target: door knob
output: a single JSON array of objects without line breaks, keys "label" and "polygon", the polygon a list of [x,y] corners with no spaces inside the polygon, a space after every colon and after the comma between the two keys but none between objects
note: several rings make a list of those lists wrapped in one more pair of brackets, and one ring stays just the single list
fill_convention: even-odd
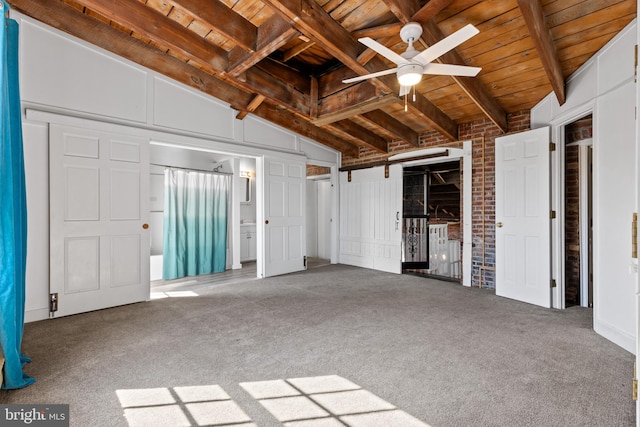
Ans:
[{"label": "door knob", "polygon": [[496,225],[497,228],[502,228],[503,224],[502,222],[497,222]]},{"label": "door knob", "polygon": [[142,225],[143,230],[144,229],[148,229],[149,227],[149,225],[145,223],[145,224]]},{"label": "door knob", "polygon": [[267,220],[265,220],[265,224],[269,224],[269,221]]}]

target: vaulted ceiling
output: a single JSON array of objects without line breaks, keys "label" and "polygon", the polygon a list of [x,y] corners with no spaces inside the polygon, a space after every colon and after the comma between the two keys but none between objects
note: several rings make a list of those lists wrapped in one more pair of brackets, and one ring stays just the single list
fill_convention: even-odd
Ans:
[{"label": "vaulted ceiling", "polygon": [[[508,113],[531,108],[552,90],[561,104],[565,102],[564,80],[636,17],[636,0],[168,0],[8,0],[12,7],[34,18],[200,90],[226,102],[238,111],[237,119],[254,114],[338,150],[348,157],[358,157],[359,146],[387,153],[389,142],[399,140],[417,147],[420,134],[435,130],[451,140],[457,139],[459,125],[487,117],[506,133]],[[341,80],[386,69],[395,65],[358,42],[358,37],[370,37],[399,53],[407,46],[398,36],[402,25],[413,20],[421,24],[424,32],[416,47],[422,51],[469,23],[477,27],[480,33],[437,59],[444,63],[482,67],[477,77],[425,76],[416,87],[416,96],[398,97],[399,87],[395,74],[346,85]]]}]

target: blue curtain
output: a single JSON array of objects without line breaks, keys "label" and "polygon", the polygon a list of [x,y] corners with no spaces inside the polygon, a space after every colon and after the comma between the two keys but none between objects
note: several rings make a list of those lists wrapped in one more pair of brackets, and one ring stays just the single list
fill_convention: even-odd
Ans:
[{"label": "blue curtain", "polygon": [[0,346],[5,358],[2,389],[22,388],[36,381],[25,374],[21,368],[31,360],[21,353],[21,347],[24,323],[27,225],[26,196],[20,101],[18,79],[18,25],[16,21],[7,18],[8,5],[2,0],[0,35],[0,53],[2,60],[0,71],[0,138],[1,142],[0,165],[0,326]]},{"label": "blue curtain", "polygon": [[225,271],[226,265],[227,230],[227,216],[230,182],[230,176],[173,169],[165,169],[164,228],[163,253],[163,279],[173,279],[188,276],[221,272]]}]

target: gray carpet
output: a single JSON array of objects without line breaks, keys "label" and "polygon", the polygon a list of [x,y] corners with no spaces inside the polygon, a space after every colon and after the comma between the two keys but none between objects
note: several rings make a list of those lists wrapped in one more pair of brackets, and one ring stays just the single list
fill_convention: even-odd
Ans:
[{"label": "gray carpet", "polygon": [[[198,297],[169,298],[25,325],[24,350],[34,360],[25,371],[37,378],[37,383],[25,389],[0,393],[0,400],[9,403],[69,403],[72,426],[125,426],[136,420],[126,407],[151,405],[147,413],[150,426],[162,419],[168,424],[177,424],[161,411],[153,418],[154,402],[129,404],[131,390],[165,393],[173,397],[192,424],[204,424],[205,413],[175,398],[190,386],[217,386],[206,390],[228,394],[215,409],[242,412],[246,418],[226,423],[252,421],[246,425],[273,426],[282,425],[267,408],[282,402],[277,399],[267,402],[248,392],[257,382],[330,375],[358,386],[360,395],[392,405],[409,418],[433,426],[635,426],[635,409],[629,395],[634,356],[592,332],[591,310],[576,307],[563,311],[544,309],[498,297],[490,291],[407,275],[395,275],[334,264],[295,274],[260,280],[248,280],[197,288]],[[293,425],[392,425],[381,420],[349,424],[353,418],[334,416]],[[169,409],[159,396],[154,409]],[[289,387],[296,381],[270,383]]]}]

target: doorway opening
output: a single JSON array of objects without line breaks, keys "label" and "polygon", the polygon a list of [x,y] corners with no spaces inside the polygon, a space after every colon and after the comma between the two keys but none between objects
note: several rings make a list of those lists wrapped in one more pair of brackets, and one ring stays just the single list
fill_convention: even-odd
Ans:
[{"label": "doorway opening", "polygon": [[306,171],[307,180],[306,187],[306,239],[307,269],[330,264],[331,260],[331,234],[332,212],[331,191],[332,187],[331,178],[331,168],[319,165],[307,164]]},{"label": "doorway opening", "polygon": [[564,129],[565,151],[564,207],[565,211],[564,236],[565,307],[576,306],[593,307],[593,175],[592,161],[593,157],[592,138],[592,116],[591,114],[566,125]]},{"label": "doorway opening", "polygon": [[462,267],[461,262],[461,159],[453,161],[407,167],[403,171],[403,202],[402,267],[403,273],[412,273],[457,281],[461,280]]}]

